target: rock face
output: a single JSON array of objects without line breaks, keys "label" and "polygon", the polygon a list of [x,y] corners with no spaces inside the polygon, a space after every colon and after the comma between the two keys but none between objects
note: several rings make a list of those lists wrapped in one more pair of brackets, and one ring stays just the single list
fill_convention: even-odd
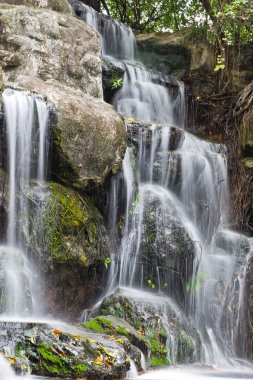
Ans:
[{"label": "rock face", "polygon": [[140,56],[147,66],[151,68],[164,73],[168,75],[172,74],[180,76],[187,74],[189,72],[191,61],[191,54],[190,50],[181,43],[181,35],[179,35],[168,33],[163,33],[159,34],[154,33],[142,34],[136,36],[139,49]]},{"label": "rock face", "polygon": [[103,88],[104,100],[110,104],[112,104],[113,98],[123,83],[123,78],[125,71],[124,67],[119,65],[117,66],[104,57],[103,59],[103,67],[102,71],[103,79]]},{"label": "rock face", "polygon": [[[188,284],[191,279],[189,275],[192,273],[192,267],[196,252],[196,248],[194,243],[180,217],[174,208],[172,202],[167,200],[166,206],[163,200],[150,192],[145,194],[144,207],[142,219],[143,230],[139,238],[139,261],[141,261],[144,274],[144,283],[147,287],[151,277],[156,288],[160,284],[165,293],[173,294],[176,300],[184,306],[187,299],[186,289]],[[159,268],[159,276],[157,279],[157,268]]]},{"label": "rock face", "polygon": [[197,92],[197,93],[206,94],[212,93],[216,86],[215,77],[213,70],[215,63],[213,55],[212,47],[207,45],[206,41],[199,41],[199,37],[193,36],[191,37],[188,30],[176,33],[160,33],[145,34],[137,36],[137,41],[140,52],[140,54],[146,65],[151,65],[156,69],[169,75],[173,75],[180,78],[191,77],[192,83]]},{"label": "rock face", "polygon": [[68,14],[72,14],[72,11],[70,6],[67,0],[0,0],[0,3],[7,3],[13,5],[22,5],[35,7],[46,8],[59,12],[65,13]]},{"label": "rock face", "polygon": [[98,35],[91,27],[69,15],[65,15],[44,9],[36,9],[19,6],[1,5],[0,22],[2,26],[2,50],[0,50],[0,63],[3,70],[3,85],[18,85],[25,89],[39,93],[52,103],[54,118],[54,126],[52,135],[53,143],[53,154],[52,165],[53,177],[79,188],[84,188],[91,182],[102,182],[111,171],[115,172],[120,168],[126,145],[125,140],[125,131],[123,123],[112,107],[97,98],[102,98],[102,89],[100,49],[100,43]]},{"label": "rock face", "polygon": [[1,12],[0,20],[1,24],[1,45],[0,58],[4,73],[4,83],[11,82],[19,85],[19,78],[24,77],[37,78],[52,84],[58,82],[68,86],[82,90],[86,94],[96,97],[102,97],[101,71],[100,48],[99,37],[95,31],[87,25],[73,17],[69,15],[65,15],[48,10],[31,8],[19,6],[20,7],[4,6],[0,6]]},{"label": "rock face", "polygon": [[[141,34],[137,36],[137,41],[141,57],[147,66],[165,73],[174,75],[179,78],[190,77],[193,86],[197,93],[201,96],[209,95],[216,90],[216,75],[213,70],[216,64],[214,50],[213,46],[209,44],[204,38],[202,41],[200,35],[196,36],[190,29],[186,29],[175,33],[157,33]],[[252,66],[251,64],[253,57],[253,50],[251,45],[238,48],[239,52],[237,58],[235,52],[237,47],[231,47],[229,52],[231,59],[234,63],[234,67],[231,71],[231,85],[234,91],[242,90],[253,78]]]},{"label": "rock face", "polygon": [[126,147],[126,134],[123,122],[120,116],[118,116],[112,107],[101,100],[90,97],[77,90],[63,86],[50,85],[36,78],[21,77],[20,82],[21,86],[24,86],[31,91],[35,90],[45,97],[52,106],[51,134],[52,144],[51,175],[53,178],[65,183],[69,186],[84,190],[89,184],[102,183],[110,172],[116,173],[120,169]]}]

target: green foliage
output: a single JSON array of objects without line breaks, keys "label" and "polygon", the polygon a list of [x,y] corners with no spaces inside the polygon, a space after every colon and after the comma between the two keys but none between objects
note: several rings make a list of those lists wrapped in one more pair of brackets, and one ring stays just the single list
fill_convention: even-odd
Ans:
[{"label": "green foliage", "polygon": [[152,288],[153,289],[155,289],[155,284],[150,280],[148,280],[148,286]]},{"label": "green foliage", "polygon": [[107,257],[107,258],[104,259],[104,265],[107,270],[108,268],[108,264],[111,263],[111,259]]},{"label": "green foliage", "polygon": [[220,55],[218,55],[217,58],[217,63],[214,69],[214,72],[218,72],[220,70],[224,70],[225,68],[225,63],[224,65],[225,59],[225,58]]},{"label": "green foliage", "polygon": [[86,364],[78,364],[74,366],[73,365],[73,369],[77,375],[82,375],[87,369],[88,368]]},{"label": "green foliage", "polygon": [[111,80],[111,88],[114,89],[118,89],[122,86],[123,82],[123,79],[121,78],[118,79],[114,78]]},{"label": "green foliage", "polygon": [[253,37],[253,6],[251,1],[247,0],[237,0],[220,2],[216,0],[212,2],[214,10],[214,14],[218,22],[221,32],[223,41],[228,45],[234,44],[236,42],[242,42],[246,43],[252,41]]},{"label": "green foliage", "polygon": [[132,28],[141,32],[157,32],[170,31],[174,32],[182,29],[188,27],[192,30],[196,29],[201,31],[203,35],[207,35],[210,42],[216,42],[217,38],[217,30],[220,35],[222,44],[229,45],[238,42],[246,43],[252,41],[253,37],[253,6],[251,0],[235,0],[231,1],[227,0],[222,1],[218,0],[208,0],[204,1],[200,0],[122,0],[105,0],[106,3],[112,17],[131,26]]},{"label": "green foliage", "polygon": [[139,205],[141,197],[141,195],[139,194],[137,194],[131,205],[132,206],[130,212],[131,215],[135,213],[134,212],[135,208]]},{"label": "green foliage", "polygon": [[134,207],[138,206],[139,202],[140,202],[141,196],[140,194],[137,194],[134,201],[132,203],[132,207]]},{"label": "green foliage", "polygon": [[189,1],[179,0],[147,0],[106,0],[107,5],[113,18],[117,19],[127,24],[136,30],[143,32],[158,32],[166,30],[174,31],[179,30],[188,25],[190,25],[195,18],[201,7],[198,1],[194,0]]}]

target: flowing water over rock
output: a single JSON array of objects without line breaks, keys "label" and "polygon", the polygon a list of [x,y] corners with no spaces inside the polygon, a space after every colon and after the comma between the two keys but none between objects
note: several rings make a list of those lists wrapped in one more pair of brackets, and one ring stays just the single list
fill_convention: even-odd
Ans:
[{"label": "flowing water over rock", "polygon": [[3,380],[14,380],[16,378],[14,370],[11,369],[10,365],[8,365],[7,361],[1,354],[0,357],[0,378]]},{"label": "flowing water over rock", "polygon": [[[112,178],[110,200],[110,228],[113,245],[107,294],[102,303],[102,308],[115,312],[121,302],[120,312],[127,307],[129,319],[134,312],[139,316],[151,336],[153,330],[160,330],[162,364],[191,363],[200,359],[201,344],[203,362],[224,367],[244,365],[235,357],[243,355],[245,325],[241,322],[245,315],[245,290],[246,268],[251,256],[251,247],[247,238],[229,230],[229,188],[227,175],[226,150],[224,146],[204,141],[185,132],[186,106],[184,86],[176,80],[146,69],[140,62],[135,62],[136,46],[133,33],[129,28],[106,17],[100,17],[90,8],[74,0],[70,0],[78,16],[84,19],[101,34],[103,55],[124,70],[123,82],[113,100],[116,110],[132,120],[126,123],[129,137],[129,144],[123,164],[123,172]],[[1,314],[18,316],[36,314],[40,301],[38,288],[40,284],[38,275],[27,255],[27,250],[19,225],[24,223],[28,205],[27,195],[31,179],[44,180],[46,173],[48,107],[43,100],[30,94],[7,89],[3,95],[8,146],[8,223],[6,240],[0,248],[1,290]],[[248,378],[253,374],[247,370],[210,373],[187,369],[172,369],[144,375],[139,378],[194,378]],[[13,373],[1,357],[0,362],[0,374],[5,380],[12,379]],[[126,355],[121,350],[120,342],[109,342],[113,348],[122,354],[122,366],[126,371]],[[132,356],[127,378],[136,378],[138,370]],[[75,345],[74,333],[71,329],[71,344]],[[156,357],[152,355],[149,359],[155,363]],[[146,120],[138,123],[133,119]],[[94,344],[92,338],[89,343]]]},{"label": "flowing water over rock", "polygon": [[[123,165],[123,180],[121,175],[113,179],[110,203],[110,217],[111,236],[115,243],[114,253],[112,257],[110,291],[119,285],[152,290],[172,298],[188,316],[200,333],[203,346],[203,360],[207,363],[215,363],[222,366],[237,365],[235,358],[239,353],[235,348],[244,341],[241,335],[244,330],[241,320],[245,312],[243,307],[246,266],[250,256],[250,247],[247,238],[229,230],[229,188],[227,172],[226,148],[222,145],[204,141],[183,131],[186,117],[186,104],[183,85],[175,81],[168,86],[168,78],[145,69],[141,63],[135,61],[136,48],[128,28],[105,17],[99,16],[87,6],[79,4],[77,14],[100,32],[103,46],[103,53],[112,63],[121,67],[125,72],[122,86],[115,95],[113,102],[118,111],[129,118],[146,121],[127,123],[129,138],[129,145]],[[125,41],[124,52],[119,50],[123,40]],[[106,43],[110,41],[114,42],[108,47]],[[116,36],[120,36],[118,45]]]},{"label": "flowing water over rock", "polygon": [[0,246],[1,264],[1,312],[6,315],[17,316],[30,315],[39,311],[38,289],[40,285],[39,276],[36,270],[28,259],[26,252],[26,248],[23,239],[22,230],[19,226],[24,224],[28,205],[28,200],[25,194],[27,188],[29,188],[31,179],[38,178],[42,181],[45,177],[46,165],[46,142],[48,115],[47,105],[43,100],[28,93],[8,89],[3,92],[3,101],[6,120],[6,131],[8,146],[8,180],[9,180],[7,193],[8,203],[8,223],[6,241],[6,245]]}]

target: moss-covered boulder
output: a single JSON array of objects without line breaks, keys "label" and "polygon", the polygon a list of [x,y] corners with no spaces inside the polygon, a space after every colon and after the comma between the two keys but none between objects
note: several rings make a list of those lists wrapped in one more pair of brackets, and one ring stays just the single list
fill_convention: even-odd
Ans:
[{"label": "moss-covered boulder", "polygon": [[89,197],[79,194],[75,191],[55,183],[44,183],[42,184],[35,184],[26,190],[24,190],[28,200],[27,212],[25,216],[25,222],[22,226],[24,237],[32,260],[36,261],[40,260],[42,268],[46,277],[46,293],[45,300],[47,309],[55,315],[61,315],[77,317],[82,309],[90,305],[103,289],[106,273],[104,261],[110,254],[109,241],[102,217]]},{"label": "moss-covered boulder", "polygon": [[[183,316],[178,308],[168,299],[149,293],[132,289],[119,289],[113,294],[105,298],[98,312],[105,316],[112,315],[124,320],[136,330],[136,333],[143,336],[137,341],[132,343],[139,346],[146,354],[148,350],[149,364],[152,366],[159,366],[178,363],[191,363],[200,360],[201,348],[200,338],[197,332]],[[126,327],[126,333],[129,338],[130,330]],[[119,326],[124,327],[118,319]]]},{"label": "moss-covered boulder", "polygon": [[68,14],[72,14],[73,13],[71,8],[67,0],[0,0],[0,3],[5,3],[13,5],[22,5],[29,6],[33,7],[46,8],[59,12]]},{"label": "moss-covered boulder", "polygon": [[121,342],[124,347],[126,352],[128,353],[135,364],[136,368],[140,371],[143,371],[142,356],[141,352],[148,353],[149,343],[142,334],[122,318],[118,318],[111,315],[105,316],[99,316],[91,319],[83,324],[84,327],[96,332],[109,335],[112,338],[117,342]]},{"label": "moss-covered boulder", "polygon": [[[145,337],[141,330],[136,329],[133,325],[129,323],[123,318],[117,317],[114,315],[105,315],[101,316],[98,316],[89,320],[83,324],[83,326],[93,331],[110,335],[121,336],[126,337],[130,342],[134,346],[138,348],[147,355],[149,351],[150,347],[149,341]],[[139,367],[139,362],[137,362],[137,367]]]},{"label": "moss-covered boulder", "polygon": [[[1,326],[8,335],[12,342],[12,349],[10,349],[9,342],[0,336],[0,352],[4,351],[5,354],[12,363],[15,363],[14,368],[19,372],[18,368],[23,360],[23,365],[27,366],[29,365],[32,375],[62,378],[64,379],[69,378],[104,379],[111,380],[124,378],[130,367],[130,361],[135,350],[126,338],[121,339],[103,334],[90,331],[77,325],[69,325],[58,323],[53,325],[30,323],[24,323],[2,322]],[[138,361],[138,356],[137,354],[136,361],[140,367],[140,352]]]}]

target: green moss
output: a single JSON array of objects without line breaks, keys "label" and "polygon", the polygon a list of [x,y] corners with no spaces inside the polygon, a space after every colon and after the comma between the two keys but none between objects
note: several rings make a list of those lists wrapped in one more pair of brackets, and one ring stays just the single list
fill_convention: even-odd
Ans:
[{"label": "green moss", "polygon": [[84,323],[83,326],[94,331],[102,333],[103,331],[103,329],[100,323],[95,319],[91,319],[90,321]]},{"label": "green moss", "polygon": [[166,342],[166,335],[163,334],[163,332],[152,331],[147,337],[148,339],[149,340],[151,353],[160,358],[162,358],[166,357],[168,351],[165,346]]},{"label": "green moss", "polygon": [[118,326],[116,329],[116,332],[121,335],[128,336],[129,334],[127,330],[123,327],[122,326]]},{"label": "green moss", "polygon": [[38,353],[41,357],[42,358],[41,362],[42,366],[46,368],[50,373],[55,374],[67,374],[66,361],[65,359],[53,352],[51,348],[43,343],[41,343],[39,348],[37,350]]},{"label": "green moss", "polygon": [[93,250],[97,249],[97,227],[100,221],[99,215],[94,214],[94,206],[89,199],[83,198],[75,191],[55,183],[50,183],[49,190],[49,195],[47,199],[47,205],[44,217],[44,221],[47,231],[47,235],[51,261],[55,263],[77,262],[79,265],[86,266],[88,261],[87,256],[91,255]]},{"label": "green moss", "polygon": [[23,358],[22,351],[22,345],[20,342],[16,345],[15,350],[15,356]]},{"label": "green moss", "polygon": [[94,331],[101,332],[99,333],[103,332],[109,334],[116,333],[111,320],[99,316],[84,323],[83,326]]},{"label": "green moss", "polygon": [[74,366],[73,367],[74,372],[78,375],[82,375],[87,369],[88,368],[87,365],[83,364],[79,364]]},{"label": "green moss", "polygon": [[193,362],[194,354],[196,348],[195,343],[191,336],[190,336],[183,330],[181,330],[179,334],[178,348],[177,355],[177,362],[180,363],[189,363]]},{"label": "green moss", "polygon": [[152,356],[151,359],[151,366],[154,367],[158,367],[167,366],[171,364],[168,358],[158,358],[154,356]]}]

